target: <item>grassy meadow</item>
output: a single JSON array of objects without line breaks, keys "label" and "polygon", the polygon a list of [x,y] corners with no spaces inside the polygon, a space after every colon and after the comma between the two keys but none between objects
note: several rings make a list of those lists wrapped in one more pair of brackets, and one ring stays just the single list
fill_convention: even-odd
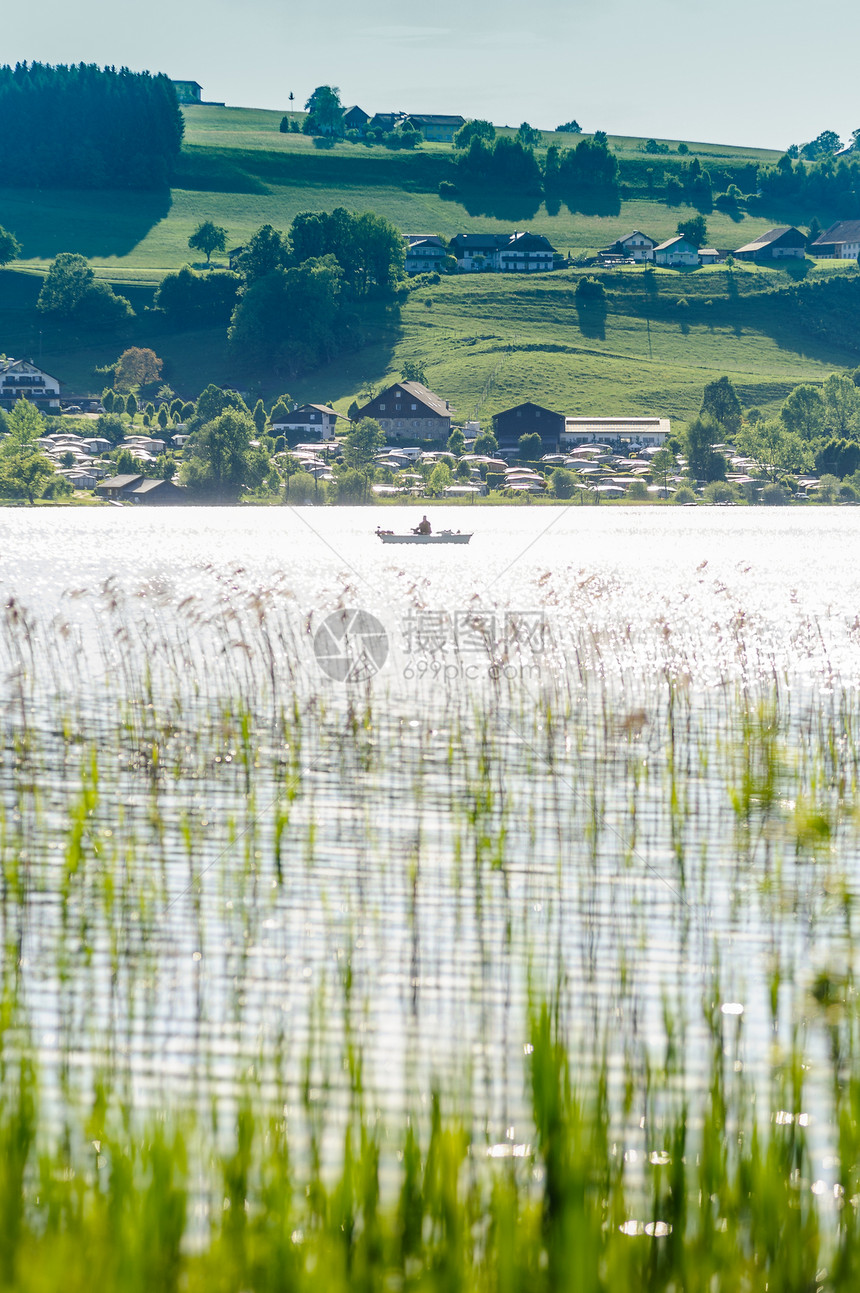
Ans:
[{"label": "grassy meadow", "polygon": [[[129,343],[150,346],[165,360],[165,378],[186,397],[193,397],[209,381],[234,384],[268,400],[287,389],[295,398],[332,401],[342,412],[361,391],[397,376],[404,359],[422,359],[431,383],[465,415],[485,417],[519,399],[536,399],[572,414],[661,413],[682,421],[698,408],[704,382],[726,372],[749,404],[774,407],[797,381],[822,379],[836,366],[856,363],[856,357],[825,348],[799,329],[789,310],[764,307],[752,313],[737,309],[738,297],[791,283],[790,271],[739,266],[730,279],[722,269],[659,273],[661,299],[714,300],[714,309],[675,317],[665,309],[649,319],[643,314],[637,268],[603,275],[611,300],[602,328],[579,318],[572,299],[575,270],[536,281],[460,277],[409,295],[398,326],[369,326],[365,348],[297,381],[237,368],[221,329],[180,330],[145,310],[161,277],[191,260],[187,239],[202,219],[226,227],[229,247],[240,244],[264,222],[284,230],[301,210],[329,210],[338,205],[381,212],[405,232],[499,231],[526,227],[546,235],[557,249],[576,258],[595,251],[636,226],[663,239],[693,210],[652,200],[637,187],[646,164],[662,174],[698,155],[705,167],[775,161],[775,152],[688,142],[688,154],[644,155],[640,139],[620,137],[609,140],[634,181],[616,214],[597,214],[546,205],[528,196],[502,195],[443,200],[437,193],[439,179],[452,174],[454,151],[449,145],[427,144],[414,153],[343,143],[320,150],[308,136],[279,133],[280,112],[203,106],[186,108],[186,143],[175,186],[169,193],[0,190],[0,223],[17,234],[24,252],[14,271],[0,273],[0,351],[34,357],[60,376],[70,393],[83,393],[100,384],[92,372]],[[79,252],[130,297],[139,315],[126,337],[81,335],[34,312],[40,279],[53,256],[66,249]],[[733,248],[771,225],[774,219],[757,216],[735,220],[716,211],[707,217],[710,243]],[[853,269],[821,263],[809,271],[812,277]],[[577,137],[546,134],[542,143],[574,144]]]}]

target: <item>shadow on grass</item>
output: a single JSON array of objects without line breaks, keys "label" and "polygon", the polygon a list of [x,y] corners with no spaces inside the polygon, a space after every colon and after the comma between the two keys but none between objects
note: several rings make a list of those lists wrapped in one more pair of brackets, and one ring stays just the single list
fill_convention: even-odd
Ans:
[{"label": "shadow on grass", "polygon": [[607,307],[604,301],[596,301],[583,304],[577,301],[576,306],[580,330],[583,336],[593,339],[605,340],[606,328]]},{"label": "shadow on grass", "polygon": [[144,239],[154,226],[167,217],[171,206],[170,190],[150,191],[122,191],[1,189],[0,208],[3,212],[3,224],[20,240],[23,258],[51,259],[64,250],[88,257],[126,256]]}]

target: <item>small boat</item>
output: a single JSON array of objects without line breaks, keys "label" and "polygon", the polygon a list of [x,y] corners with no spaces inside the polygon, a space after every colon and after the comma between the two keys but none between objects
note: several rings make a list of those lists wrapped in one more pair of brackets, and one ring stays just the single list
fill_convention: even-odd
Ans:
[{"label": "small boat", "polygon": [[445,530],[430,534],[420,533],[399,533],[377,529],[376,533],[383,543],[394,544],[435,544],[450,543],[467,544],[472,537],[472,533],[455,532],[450,530]]}]

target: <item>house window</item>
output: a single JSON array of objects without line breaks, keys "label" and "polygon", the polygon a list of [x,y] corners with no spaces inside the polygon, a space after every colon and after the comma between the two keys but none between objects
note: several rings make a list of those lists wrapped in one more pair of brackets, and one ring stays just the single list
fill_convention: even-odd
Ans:
[{"label": "house window", "polygon": [[380,411],[385,411],[386,407],[386,403],[380,403],[378,407]]},{"label": "house window", "polygon": [[416,411],[418,407],[416,403],[412,403],[411,405],[411,409],[412,411]]}]

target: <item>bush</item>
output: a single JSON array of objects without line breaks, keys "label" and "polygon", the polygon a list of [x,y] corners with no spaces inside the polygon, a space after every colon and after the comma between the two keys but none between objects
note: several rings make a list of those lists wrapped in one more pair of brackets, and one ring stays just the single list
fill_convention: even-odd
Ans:
[{"label": "bush", "polygon": [[649,496],[645,482],[639,479],[632,481],[627,490],[626,497],[631,500],[636,501],[647,500]]},{"label": "bush", "polygon": [[788,496],[782,488],[777,483],[772,483],[765,486],[762,491],[761,497],[761,501],[764,505],[771,506],[785,506],[789,501]]},{"label": "bush", "polygon": [[693,490],[687,486],[683,486],[676,491],[672,503],[680,505],[697,502],[697,497]]},{"label": "bush", "polygon": [[441,198],[450,199],[456,197],[458,190],[456,184],[448,180],[441,180],[438,185],[438,194]]},{"label": "bush", "polygon": [[713,481],[706,486],[703,492],[703,499],[709,504],[723,504],[736,501],[737,495],[731,484],[723,481]]},{"label": "bush", "polygon": [[242,278],[231,270],[216,270],[200,273],[186,266],[177,273],[165,275],[154,298],[154,306],[176,320],[203,318],[210,322],[227,324],[236,305]]}]

